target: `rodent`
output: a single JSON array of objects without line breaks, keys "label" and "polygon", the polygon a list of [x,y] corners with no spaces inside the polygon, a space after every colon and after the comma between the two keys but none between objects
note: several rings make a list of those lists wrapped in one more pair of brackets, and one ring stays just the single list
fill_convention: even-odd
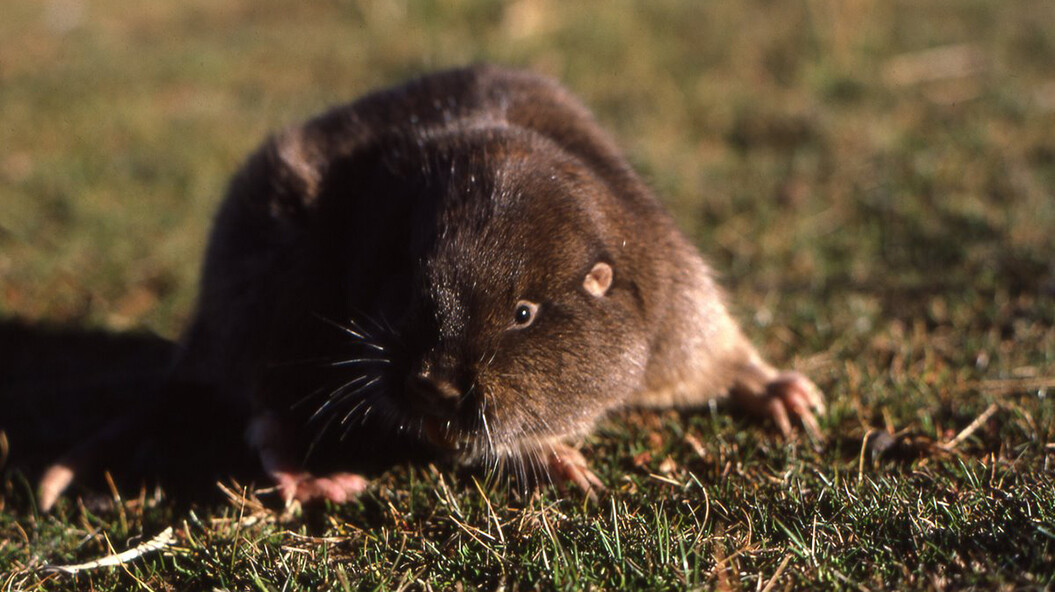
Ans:
[{"label": "rodent", "polygon": [[[731,317],[709,267],[582,104],[554,81],[531,73],[484,65],[429,74],[402,85],[374,93],[270,137],[235,176],[217,215],[205,259],[198,302],[173,373],[183,384],[203,384],[245,410],[251,443],[287,499],[321,497],[343,501],[368,485],[359,474],[343,470],[340,453],[328,474],[312,474],[303,465],[304,454],[321,439],[336,442],[366,429],[415,441],[460,461],[488,465],[508,462],[575,482],[589,493],[602,486],[572,444],[611,411],[630,406],[694,406],[727,395],[788,433],[795,417],[815,436],[824,398],[811,381],[796,372],[780,372],[762,360]],[[42,480],[42,501],[49,506],[81,466],[60,462]]]}]

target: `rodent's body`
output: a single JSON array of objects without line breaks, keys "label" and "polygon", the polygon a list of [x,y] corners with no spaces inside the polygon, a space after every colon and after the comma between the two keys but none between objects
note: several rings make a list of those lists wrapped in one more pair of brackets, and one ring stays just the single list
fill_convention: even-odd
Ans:
[{"label": "rodent's body", "polygon": [[708,267],[584,107],[555,83],[531,74],[486,66],[437,73],[363,98],[275,136],[256,152],[235,178],[218,215],[207,253],[196,316],[188,329],[176,372],[182,380],[209,385],[254,417],[252,438],[265,464],[290,496],[344,498],[337,490],[358,491],[361,481],[304,489],[314,477],[297,472],[305,451],[321,437],[337,440],[365,425],[427,443],[465,461],[496,462],[506,458],[544,462],[586,488],[599,483],[567,442],[587,434],[601,416],[620,407],[694,405],[730,393],[786,428],[788,411],[815,429],[811,407],[820,409],[820,395],[806,379],[794,373],[780,375],[761,360],[728,313]]}]

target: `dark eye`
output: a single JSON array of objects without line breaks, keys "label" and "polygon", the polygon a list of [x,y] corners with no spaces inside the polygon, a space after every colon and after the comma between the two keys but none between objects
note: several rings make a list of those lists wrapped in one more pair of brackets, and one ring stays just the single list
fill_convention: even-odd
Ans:
[{"label": "dark eye", "polygon": [[514,312],[514,323],[516,327],[521,328],[525,327],[531,324],[533,321],[537,312],[538,305],[527,301],[518,302]]}]

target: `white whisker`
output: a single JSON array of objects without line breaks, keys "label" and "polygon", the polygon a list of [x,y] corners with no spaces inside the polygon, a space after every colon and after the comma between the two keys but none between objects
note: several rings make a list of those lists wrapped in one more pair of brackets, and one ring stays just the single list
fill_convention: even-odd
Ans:
[{"label": "white whisker", "polygon": [[325,410],[340,402],[344,399],[344,391],[357,383],[366,379],[369,375],[360,375],[348,381],[334,389],[326,396],[326,399],[319,407],[309,418],[309,422],[314,420]]},{"label": "white whisker", "polygon": [[368,382],[350,391],[344,391],[335,397],[336,402],[342,403],[350,399],[355,396],[366,392],[380,382],[382,378],[381,376],[376,376]]},{"label": "white whisker", "polygon": [[352,358],[326,364],[326,366],[333,367],[337,367],[350,365],[376,363],[383,364],[392,364],[391,360],[387,358]]},{"label": "white whisker", "polygon": [[362,330],[362,327],[356,324],[354,320],[349,319],[349,321],[358,331],[352,327],[339,323],[316,313],[312,313],[317,319],[334,327],[364,342],[367,342],[374,337],[369,332]]}]

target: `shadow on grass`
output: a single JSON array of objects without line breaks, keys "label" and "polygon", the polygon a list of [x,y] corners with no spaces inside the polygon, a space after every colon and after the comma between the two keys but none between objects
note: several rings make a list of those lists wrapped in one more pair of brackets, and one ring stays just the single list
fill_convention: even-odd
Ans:
[{"label": "shadow on grass", "polygon": [[[120,333],[43,324],[35,325],[16,319],[0,319],[0,396],[0,430],[9,442],[7,460],[0,458],[0,469],[7,480],[18,474],[35,485],[45,470],[75,447],[91,441],[96,461],[78,474],[72,491],[94,501],[111,493],[104,474],[109,471],[123,496],[134,495],[143,486],[159,486],[178,506],[222,500],[217,482],[232,479],[244,484],[270,484],[245,437],[250,411],[249,402],[223,395],[207,385],[179,381],[168,372],[178,345],[148,333]],[[429,450],[410,437],[360,426],[351,433],[322,430],[309,451],[302,451],[304,467],[316,475],[348,470],[372,477],[402,463],[436,460]],[[298,435],[309,440],[318,428],[309,422]],[[302,373],[284,379],[306,379]]]},{"label": "shadow on grass", "polygon": [[87,440],[117,418],[132,412],[145,419],[131,433],[107,443],[100,458],[104,465],[91,472],[74,487],[86,486],[88,492],[109,492],[102,475],[109,470],[123,494],[135,493],[141,484],[156,485],[181,502],[216,499],[215,481],[224,476],[255,477],[242,437],[245,421],[220,405],[213,393],[185,388],[178,398],[159,396],[177,345],[149,333],[119,333],[46,324],[31,324],[18,319],[0,319],[0,429],[6,436],[8,447],[6,463],[1,467],[7,479],[19,472],[35,484],[44,470],[74,446]]}]

